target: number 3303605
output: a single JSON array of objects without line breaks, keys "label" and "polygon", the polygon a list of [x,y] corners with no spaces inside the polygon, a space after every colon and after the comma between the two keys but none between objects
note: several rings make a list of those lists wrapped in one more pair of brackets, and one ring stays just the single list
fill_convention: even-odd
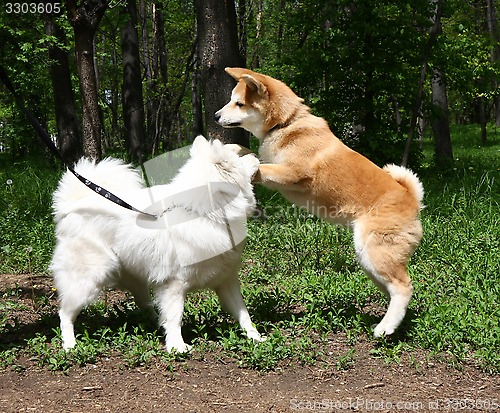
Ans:
[{"label": "number 3303605", "polygon": [[7,14],[39,14],[46,13],[50,14],[54,13],[56,14],[60,13],[61,9],[61,3],[43,2],[39,3],[7,3],[5,6],[5,10]]}]

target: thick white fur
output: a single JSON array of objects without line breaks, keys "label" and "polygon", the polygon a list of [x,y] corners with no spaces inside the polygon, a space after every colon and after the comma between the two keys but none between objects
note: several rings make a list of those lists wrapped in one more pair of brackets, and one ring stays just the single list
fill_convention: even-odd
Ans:
[{"label": "thick white fur", "polygon": [[250,181],[258,168],[259,163],[255,156],[249,155],[240,158],[229,145],[225,146],[219,141],[208,142],[200,135],[191,147],[191,157],[170,184],[145,188],[138,172],[116,159],[106,159],[97,164],[84,158],[74,167],[78,173],[109,190],[137,208],[161,215],[160,219],[154,220],[116,205],[91,191],[68,172],[64,174],[54,195],[53,203],[57,242],[52,261],[51,268],[60,299],[60,317],[63,347],[69,349],[75,346],[74,322],[81,309],[96,299],[103,287],[117,287],[130,291],[141,308],[151,308],[150,289],[154,291],[159,312],[159,320],[166,333],[166,349],[181,352],[189,350],[181,335],[181,324],[185,297],[188,291],[210,287],[216,291],[222,304],[240,324],[248,337],[258,341],[263,340],[253,325],[241,295],[238,274],[246,230],[246,216],[256,205]]}]

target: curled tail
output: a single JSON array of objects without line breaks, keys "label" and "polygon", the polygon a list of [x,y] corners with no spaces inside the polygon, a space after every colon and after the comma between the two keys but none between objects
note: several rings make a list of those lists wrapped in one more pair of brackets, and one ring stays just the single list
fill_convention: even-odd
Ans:
[{"label": "curled tail", "polygon": [[[140,174],[129,165],[117,159],[111,158],[107,158],[96,164],[93,160],[82,158],[75,164],[74,170],[84,177],[114,193],[142,188],[144,185]],[[66,214],[72,207],[74,202],[88,196],[99,196],[81,182],[68,170],[63,175],[53,196],[53,207],[56,218],[60,214]]]},{"label": "curled tail", "polygon": [[387,172],[394,179],[401,185],[404,187],[413,195],[420,205],[420,209],[424,208],[422,204],[424,193],[424,189],[422,184],[417,175],[410,170],[404,167],[393,164],[389,164],[384,166],[383,170]]}]

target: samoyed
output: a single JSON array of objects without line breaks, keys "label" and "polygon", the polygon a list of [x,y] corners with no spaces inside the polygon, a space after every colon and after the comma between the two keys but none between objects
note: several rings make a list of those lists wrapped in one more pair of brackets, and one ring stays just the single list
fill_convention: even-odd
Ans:
[{"label": "samoyed", "polygon": [[154,309],[150,294],[153,290],[159,312],[159,322],[165,332],[166,351],[187,352],[190,348],[181,335],[181,324],[186,294],[193,290],[207,288],[215,290],[223,306],[238,321],[248,337],[256,341],[264,340],[252,323],[241,294],[238,274],[246,233],[246,218],[256,205],[251,181],[259,166],[259,160],[253,155],[237,156],[233,145],[225,145],[216,140],[210,142],[199,135],[190,149],[190,157],[170,183],[146,188],[139,173],[119,160],[108,158],[97,164],[82,158],[74,168],[79,174],[110,191],[135,207],[154,215],[157,219],[121,207],[100,196],[85,186],[69,171],[64,174],[53,197],[53,204],[57,241],[51,265],[51,269],[60,300],[60,324],[64,349],[75,347],[74,322],[81,310],[96,299],[103,287],[116,287],[129,291],[140,308]]}]

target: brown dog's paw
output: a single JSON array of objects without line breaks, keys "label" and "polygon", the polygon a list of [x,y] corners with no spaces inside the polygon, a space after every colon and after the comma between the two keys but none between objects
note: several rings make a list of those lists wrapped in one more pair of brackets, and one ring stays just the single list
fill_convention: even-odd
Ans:
[{"label": "brown dog's paw", "polygon": [[240,156],[244,156],[248,154],[253,154],[253,152],[249,149],[243,146],[236,144],[226,144],[225,147],[231,150]]}]

